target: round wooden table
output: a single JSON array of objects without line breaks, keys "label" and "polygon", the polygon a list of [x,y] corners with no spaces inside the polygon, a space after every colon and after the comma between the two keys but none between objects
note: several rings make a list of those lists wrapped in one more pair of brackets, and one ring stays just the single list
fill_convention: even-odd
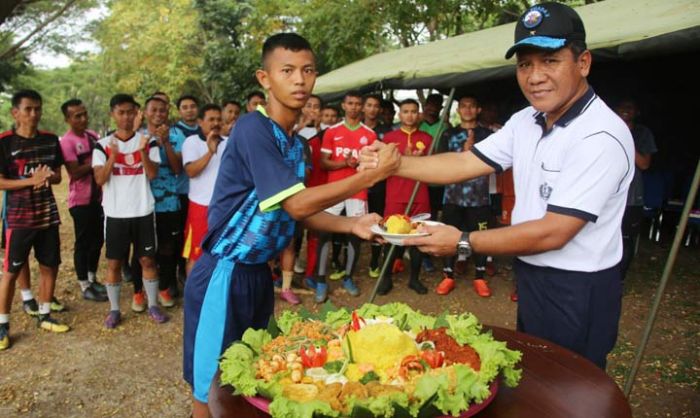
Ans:
[{"label": "round wooden table", "polygon": [[[623,418],[632,417],[630,407],[622,392],[610,377],[591,362],[577,354],[545,340],[521,333],[497,327],[484,327],[492,330],[494,338],[506,342],[509,349],[520,350],[523,354],[519,367],[523,369],[522,379],[516,388],[509,388],[502,384],[493,402],[477,416],[480,418],[530,418],[576,418],[603,418],[608,417]],[[213,418],[269,418],[269,415],[262,413],[249,404],[241,397],[232,395],[232,387],[220,385],[218,372],[209,391],[209,408]]]}]

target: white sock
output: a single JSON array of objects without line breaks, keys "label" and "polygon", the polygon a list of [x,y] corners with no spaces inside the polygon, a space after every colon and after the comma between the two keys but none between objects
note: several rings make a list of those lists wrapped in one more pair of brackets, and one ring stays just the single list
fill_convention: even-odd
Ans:
[{"label": "white sock", "polygon": [[120,292],[121,288],[121,283],[107,283],[106,286],[108,298],[110,303],[110,307],[111,311],[119,311]]},{"label": "white sock", "polygon": [[91,282],[91,283],[96,281],[96,272],[88,272],[88,281]]},{"label": "white sock", "polygon": [[31,289],[21,289],[20,291],[23,302],[25,302],[33,299],[34,298]]},{"label": "white sock", "polygon": [[51,311],[50,306],[50,302],[43,303],[43,302],[39,304],[39,314],[42,315],[46,315],[50,314]]},{"label": "white sock", "polygon": [[9,323],[9,314],[0,314],[0,324],[5,324]]},{"label": "white sock", "polygon": [[143,285],[147,295],[148,303],[148,307],[157,306],[158,284],[158,279],[149,279],[143,278]]},{"label": "white sock", "polygon": [[86,280],[79,280],[79,284],[82,292],[86,292],[85,291],[90,285],[90,281]]}]

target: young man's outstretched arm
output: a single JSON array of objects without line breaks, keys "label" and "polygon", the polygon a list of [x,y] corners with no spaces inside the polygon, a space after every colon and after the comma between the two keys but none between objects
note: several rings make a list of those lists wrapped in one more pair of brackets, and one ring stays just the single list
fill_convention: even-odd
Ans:
[{"label": "young man's outstretched arm", "polygon": [[379,164],[378,168],[373,170],[365,170],[345,179],[335,182],[302,190],[286,199],[282,202],[282,206],[295,220],[302,220],[327,208],[342,200],[350,197],[362,190],[370,187],[394,173],[399,168],[400,157],[395,145],[388,145],[378,152]]}]

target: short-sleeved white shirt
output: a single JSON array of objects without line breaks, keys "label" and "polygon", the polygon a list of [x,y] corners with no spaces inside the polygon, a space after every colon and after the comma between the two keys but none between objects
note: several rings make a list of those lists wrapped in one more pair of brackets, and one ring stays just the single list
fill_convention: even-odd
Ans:
[{"label": "short-sleeved white shirt", "polygon": [[[103,196],[102,203],[105,216],[113,218],[130,218],[146,216],[154,211],[154,200],[141,158],[141,154],[138,149],[143,133],[137,132],[127,140],[120,140],[113,135],[109,135],[99,140],[92,154],[92,167],[104,166],[110,152],[109,145],[113,138],[118,142],[119,150],[110,177],[102,187]],[[148,145],[148,157],[153,162],[159,164],[161,160],[158,146],[154,138],[150,138]]]},{"label": "short-sleeved white shirt", "polygon": [[556,122],[551,130],[545,133],[545,120],[543,114],[529,107],[513,115],[503,128],[473,147],[475,155],[499,171],[512,167],[516,200],[512,215],[512,224],[541,219],[547,211],[578,217],[589,222],[563,248],[518,258],[532,265],[576,271],[593,272],[609,268],[620,262],[622,254],[621,222],[625,207],[628,188],[634,174],[634,146],[630,131],[621,119],[590,89]]},{"label": "short-sleeved white shirt", "polygon": [[[208,206],[211,200],[223,153],[229,140],[222,137],[222,141],[219,143],[216,154],[212,156],[207,165],[197,176],[190,178],[190,186],[188,196],[190,200],[200,205]],[[182,150],[183,166],[200,159],[208,152],[208,147],[205,139],[198,135],[192,135],[185,139]]]}]

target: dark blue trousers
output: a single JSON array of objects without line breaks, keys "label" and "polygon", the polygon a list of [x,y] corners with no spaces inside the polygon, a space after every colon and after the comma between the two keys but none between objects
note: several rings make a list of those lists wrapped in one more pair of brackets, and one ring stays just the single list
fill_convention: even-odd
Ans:
[{"label": "dark blue trousers", "polygon": [[514,269],[516,276],[518,297],[517,330],[548,340],[571,350],[590,360],[600,368],[605,369],[607,356],[614,346],[618,335],[618,325],[621,312],[622,290],[621,270],[619,265],[596,272],[582,272],[535,266],[516,259]]},{"label": "dark blue trousers", "polygon": [[267,263],[255,264],[238,264],[212,256],[205,251],[195,265],[187,280],[185,290],[183,344],[183,371],[185,379],[192,387],[194,396],[198,401],[206,403],[210,384],[217,370],[220,357],[233,341],[239,340],[248,328],[265,329],[274,310],[274,291],[270,269]]}]

